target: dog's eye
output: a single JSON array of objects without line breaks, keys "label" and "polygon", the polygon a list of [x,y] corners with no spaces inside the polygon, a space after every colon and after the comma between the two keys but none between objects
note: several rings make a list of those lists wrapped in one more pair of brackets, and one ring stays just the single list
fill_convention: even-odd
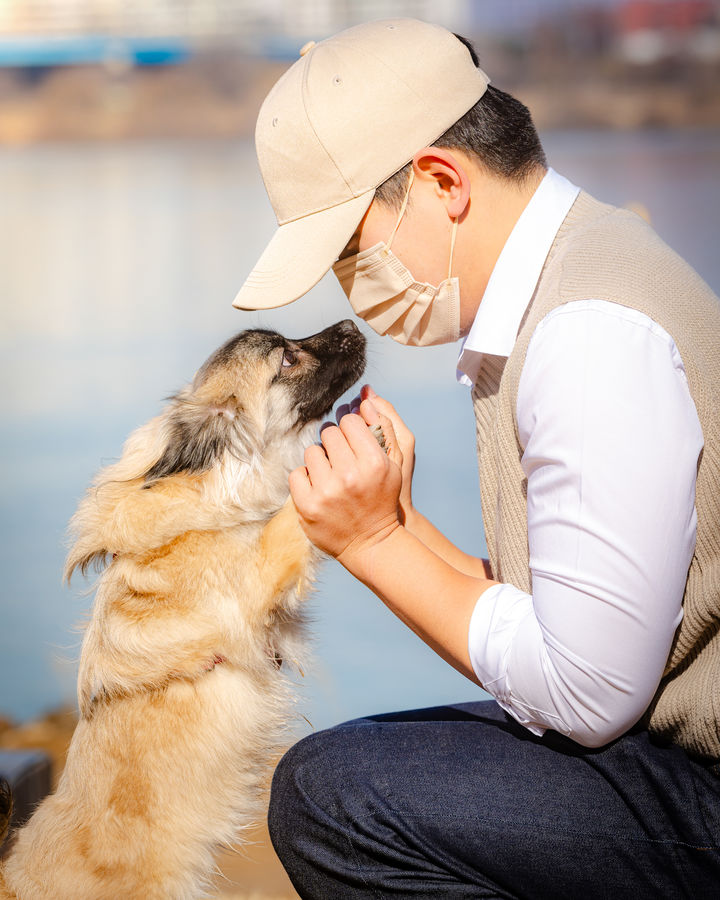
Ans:
[{"label": "dog's eye", "polygon": [[290,350],[286,349],[284,352],[282,360],[282,367],[290,367],[294,365],[297,361],[297,357],[295,353]]}]

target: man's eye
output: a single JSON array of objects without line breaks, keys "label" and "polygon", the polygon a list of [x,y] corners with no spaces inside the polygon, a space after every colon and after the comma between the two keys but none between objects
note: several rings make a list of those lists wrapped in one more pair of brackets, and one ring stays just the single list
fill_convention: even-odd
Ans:
[{"label": "man's eye", "polygon": [[282,367],[290,367],[294,365],[297,361],[297,357],[295,353],[290,350],[285,350],[283,355],[282,362]]}]

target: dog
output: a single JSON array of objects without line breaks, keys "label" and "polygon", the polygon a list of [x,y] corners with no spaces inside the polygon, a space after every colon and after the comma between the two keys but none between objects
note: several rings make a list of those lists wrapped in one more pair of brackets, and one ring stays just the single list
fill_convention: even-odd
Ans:
[{"label": "dog", "polygon": [[305,650],[303,603],[321,555],[304,536],[288,488],[288,476],[317,438],[318,424],[365,369],[365,338],[348,319],[303,340],[288,340],[272,330],[242,331],[217,350],[159,416],[130,435],[120,460],[99,473],[71,521],[72,546],[66,562],[66,579],[95,565],[102,571],[81,652],[78,680],[79,719],[57,791],[44,800],[18,835],[0,871],[0,897],[27,900],[180,900],[208,895],[217,845],[236,843],[261,811],[271,768],[288,739],[293,684],[283,671],[286,663],[301,668]]}]

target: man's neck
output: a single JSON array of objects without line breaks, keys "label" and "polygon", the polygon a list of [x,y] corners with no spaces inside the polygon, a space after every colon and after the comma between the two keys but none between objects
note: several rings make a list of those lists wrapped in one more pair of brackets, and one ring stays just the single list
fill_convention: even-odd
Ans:
[{"label": "man's neck", "polygon": [[470,207],[464,221],[467,228],[461,244],[459,234],[456,252],[461,288],[461,330],[464,334],[474,319],[495,265],[514,227],[546,174],[546,168],[538,167],[521,181],[514,181],[491,174],[478,166],[473,166],[471,177],[471,194]]}]

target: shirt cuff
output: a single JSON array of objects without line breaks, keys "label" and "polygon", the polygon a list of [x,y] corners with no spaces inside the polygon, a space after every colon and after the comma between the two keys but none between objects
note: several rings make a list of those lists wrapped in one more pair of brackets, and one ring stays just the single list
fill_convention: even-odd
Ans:
[{"label": "shirt cuff", "polygon": [[498,705],[532,733],[541,736],[547,730],[533,721],[529,711],[521,710],[511,696],[507,676],[508,660],[517,632],[523,621],[533,614],[533,597],[509,584],[497,584],[485,591],[477,601],[471,617],[468,635],[468,651],[473,670],[484,689],[495,699]]}]

